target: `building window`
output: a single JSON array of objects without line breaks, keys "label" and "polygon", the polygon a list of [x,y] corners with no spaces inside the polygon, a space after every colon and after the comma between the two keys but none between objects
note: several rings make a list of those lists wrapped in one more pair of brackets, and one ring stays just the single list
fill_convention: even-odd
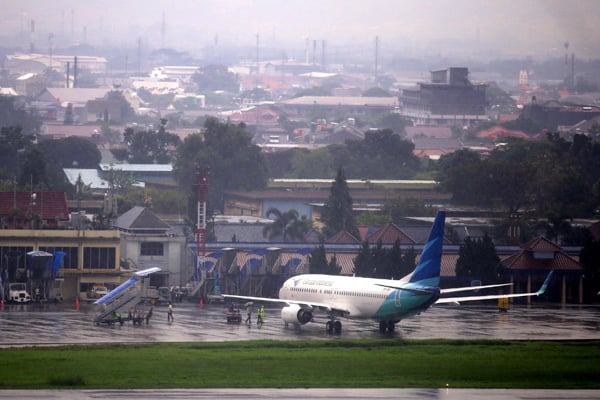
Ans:
[{"label": "building window", "polygon": [[163,243],[159,242],[145,242],[141,243],[141,256],[163,256],[164,254],[163,247]]},{"label": "building window", "polygon": [[64,252],[65,254],[63,258],[63,268],[68,269],[78,269],[78,247],[44,247],[40,246],[39,250],[54,254],[56,252]]},{"label": "building window", "polygon": [[16,271],[17,268],[26,268],[26,254],[31,251],[33,251],[33,247],[8,246],[4,246],[0,248],[0,263],[1,269],[7,269],[10,271]]},{"label": "building window", "polygon": [[116,248],[94,247],[85,247],[84,252],[83,269],[116,269]]}]

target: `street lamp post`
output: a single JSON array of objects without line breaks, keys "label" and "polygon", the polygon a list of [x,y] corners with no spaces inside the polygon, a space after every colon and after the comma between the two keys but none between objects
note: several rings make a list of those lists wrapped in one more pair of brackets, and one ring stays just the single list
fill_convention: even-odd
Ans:
[{"label": "street lamp post", "polygon": [[32,192],[30,198],[31,198],[29,206],[29,213],[31,228],[34,229],[35,229],[35,224],[33,216],[33,208],[34,208],[36,204],[37,194],[34,192]]}]

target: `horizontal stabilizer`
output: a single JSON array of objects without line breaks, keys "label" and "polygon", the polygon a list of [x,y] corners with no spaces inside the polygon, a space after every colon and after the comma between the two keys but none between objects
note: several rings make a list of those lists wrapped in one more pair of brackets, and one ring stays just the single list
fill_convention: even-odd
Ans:
[{"label": "horizontal stabilizer", "polygon": [[436,304],[453,303],[457,303],[471,301],[476,301],[497,299],[504,298],[513,298],[524,297],[539,296],[543,294],[547,288],[551,277],[552,277],[553,271],[551,271],[546,278],[540,289],[536,292],[528,293],[508,294],[492,295],[475,296],[455,297],[447,297],[441,298],[436,301]]},{"label": "horizontal stabilizer", "polygon": [[459,292],[464,291],[472,291],[484,289],[497,287],[512,286],[512,283],[507,283],[505,284],[501,284],[487,285],[479,286],[461,287],[455,288],[441,289],[440,291],[442,294],[447,293]]},{"label": "horizontal stabilizer", "polygon": [[406,286],[406,283],[404,286],[400,285],[377,284],[374,285],[378,286],[385,287],[393,289],[402,290],[410,292],[419,295],[429,295],[438,292],[439,289],[436,286],[435,288],[429,287],[422,287]]}]

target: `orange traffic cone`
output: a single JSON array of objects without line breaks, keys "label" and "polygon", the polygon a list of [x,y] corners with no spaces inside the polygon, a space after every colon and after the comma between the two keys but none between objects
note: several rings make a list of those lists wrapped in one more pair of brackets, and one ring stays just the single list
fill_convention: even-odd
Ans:
[{"label": "orange traffic cone", "polygon": [[200,308],[203,308],[203,300],[204,299],[200,298],[199,305]]},{"label": "orange traffic cone", "polygon": [[0,309],[3,310],[4,310],[5,306],[5,303],[3,299],[0,301]]},{"label": "orange traffic cone", "polygon": [[80,298],[76,297],[75,302],[75,306],[76,310],[79,310],[79,299]]}]

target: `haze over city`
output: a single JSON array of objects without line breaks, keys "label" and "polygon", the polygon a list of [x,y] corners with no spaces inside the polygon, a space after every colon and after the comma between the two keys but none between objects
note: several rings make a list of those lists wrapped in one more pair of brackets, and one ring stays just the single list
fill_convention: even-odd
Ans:
[{"label": "haze over city", "polygon": [[556,57],[564,54],[564,43],[569,42],[571,51],[579,58],[594,58],[600,45],[600,2],[593,0],[564,1],[560,0],[531,0],[524,2],[505,0],[418,0],[327,1],[305,0],[278,1],[274,0],[209,0],[192,2],[183,0],[159,1],[126,0],[85,1],[59,0],[51,2],[43,0],[3,0],[0,18],[0,42],[6,47],[19,47],[26,51],[33,41],[38,52],[47,52],[50,33],[53,48],[59,49],[78,44],[133,47],[139,39],[148,48],[168,47],[196,54],[208,46],[255,46],[260,37],[260,46],[286,51],[290,57],[299,54],[310,42],[326,43],[328,53],[362,53],[371,58],[376,37],[382,53],[397,52],[411,56],[419,56],[424,54],[455,55],[486,58],[511,57]]}]

